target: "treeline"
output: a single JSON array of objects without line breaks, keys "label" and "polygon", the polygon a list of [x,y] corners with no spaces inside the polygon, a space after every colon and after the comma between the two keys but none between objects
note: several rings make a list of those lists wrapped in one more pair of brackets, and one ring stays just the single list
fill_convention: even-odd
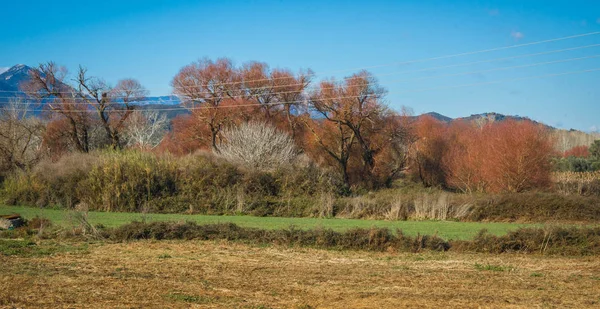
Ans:
[{"label": "treeline", "polygon": [[[138,107],[148,93],[139,82],[131,79],[120,80],[114,88],[98,78],[89,76],[83,67],[72,80],[65,69],[53,63],[43,64],[30,72],[30,81],[21,86],[29,100],[17,100],[4,107],[0,119],[0,150],[5,196],[12,202],[71,205],[81,202],[94,205],[94,209],[115,210],[138,209],[144,204],[163,211],[183,211],[182,205],[196,205],[193,198],[220,205],[219,209],[229,209],[239,202],[219,200],[221,190],[244,192],[243,196],[324,196],[329,193],[339,196],[392,186],[397,178],[410,178],[424,185],[463,192],[516,192],[551,189],[554,160],[561,155],[554,150],[555,139],[548,129],[531,121],[473,122],[442,123],[430,117],[414,117],[405,110],[398,112],[388,108],[385,102],[386,91],[369,72],[362,71],[338,81],[331,79],[314,82],[311,70],[297,73],[282,69],[271,69],[266,63],[252,62],[237,66],[227,59],[210,60],[204,59],[183,67],[172,80],[173,93],[180,97],[189,114],[179,116],[170,122],[156,112],[140,111]],[[30,117],[26,112],[32,99],[44,109],[41,118]],[[66,163],[78,154],[88,154],[80,162]],[[306,189],[306,182],[314,182],[319,188]],[[588,150],[596,157],[594,146]],[[177,206],[167,210],[169,202]],[[282,170],[293,176],[283,177]],[[231,192],[220,196],[233,197]]]},{"label": "treeline", "polygon": [[583,145],[574,147],[564,152],[562,156],[555,159],[555,165],[557,170],[561,172],[591,172],[600,170],[600,140],[596,140],[589,146]]}]

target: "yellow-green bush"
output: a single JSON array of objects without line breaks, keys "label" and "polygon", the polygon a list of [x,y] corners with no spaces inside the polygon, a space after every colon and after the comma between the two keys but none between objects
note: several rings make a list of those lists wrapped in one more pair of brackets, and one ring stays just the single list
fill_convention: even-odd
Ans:
[{"label": "yellow-green bush", "polygon": [[256,171],[233,165],[207,154],[202,154],[178,157],[135,151],[112,152],[86,154],[70,154],[55,162],[44,162],[31,171],[10,176],[3,183],[1,195],[6,204],[36,205],[41,207],[52,206],[71,208],[82,203],[90,210],[135,212],[142,211],[167,213],[186,212],[214,214],[243,213],[258,215],[285,215],[302,216],[311,215],[312,199],[317,199],[325,192],[332,194],[336,187],[337,178],[311,165],[267,172]]}]

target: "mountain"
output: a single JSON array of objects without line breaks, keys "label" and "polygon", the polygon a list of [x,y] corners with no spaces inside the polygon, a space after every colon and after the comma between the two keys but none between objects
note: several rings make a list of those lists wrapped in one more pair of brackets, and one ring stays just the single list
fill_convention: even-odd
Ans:
[{"label": "mountain", "polygon": [[162,96],[146,97],[143,102],[141,102],[137,105],[164,105],[171,106],[180,105],[181,101],[178,97],[173,95],[168,95],[170,96]]},{"label": "mountain", "polygon": [[453,119],[444,115],[440,114],[436,112],[430,112],[421,115],[418,117],[425,116],[430,116],[437,120],[447,123],[453,121]]},{"label": "mountain", "polygon": [[516,115],[506,115],[493,112],[486,113],[474,114],[466,117],[452,118],[446,116],[435,112],[429,112],[415,117],[430,116],[442,122],[446,123],[450,123],[456,121],[461,121],[472,122],[476,121],[495,122],[507,120],[514,120],[519,121],[528,120],[533,122],[537,124],[541,124],[551,129],[557,129],[553,127],[533,120],[532,120],[527,117],[524,117]]},{"label": "mountain", "polygon": [[[529,118],[516,115],[505,115],[493,112],[488,113],[474,114],[473,114],[467,117],[462,117],[457,119],[469,121],[474,121],[480,119],[485,119],[490,122],[501,121],[510,119],[519,121],[522,120],[531,120]],[[532,120],[534,122],[538,123],[537,122]]]},{"label": "mountain", "polygon": [[[26,95],[20,91],[19,86],[23,83],[29,80],[29,72],[34,69],[26,65],[19,64],[10,68],[6,71],[0,74],[0,104],[9,102],[10,98],[15,97],[22,97]],[[178,97],[171,95],[167,96],[154,96],[145,98],[139,105],[166,105],[174,107],[181,103]]]},{"label": "mountain", "polygon": [[29,72],[32,68],[22,64],[13,66],[6,71],[0,74],[0,102],[8,102],[9,98],[15,96],[21,96],[24,94],[19,91],[19,85],[29,79]]}]

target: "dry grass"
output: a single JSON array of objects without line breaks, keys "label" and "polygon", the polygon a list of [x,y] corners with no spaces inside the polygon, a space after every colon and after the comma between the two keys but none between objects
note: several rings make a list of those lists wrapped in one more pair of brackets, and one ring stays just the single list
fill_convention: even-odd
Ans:
[{"label": "dry grass", "polygon": [[[272,247],[260,247],[220,241],[139,241],[130,243],[105,244],[100,243],[88,245],[87,250],[64,250],[52,255],[26,255],[0,256],[0,307],[39,308],[87,307],[92,308],[189,308],[385,308],[408,307],[430,308],[449,307],[592,307],[600,305],[600,297],[597,292],[600,285],[600,257],[566,258],[534,256],[439,253],[408,254],[404,253],[377,253]],[[81,244],[62,244],[66,246],[77,246]]]},{"label": "dry grass", "polygon": [[559,172],[553,173],[553,180],[556,190],[564,194],[593,195],[600,195],[600,171],[595,171],[593,172]]}]

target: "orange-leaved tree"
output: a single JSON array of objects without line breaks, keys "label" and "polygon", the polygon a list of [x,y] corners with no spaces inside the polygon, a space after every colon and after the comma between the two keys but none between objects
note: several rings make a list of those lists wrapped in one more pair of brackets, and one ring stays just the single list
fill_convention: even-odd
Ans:
[{"label": "orange-leaved tree", "polygon": [[552,166],[551,160],[554,155],[554,142],[547,128],[528,120],[505,120],[488,126],[484,127],[486,144],[481,147],[487,147],[487,159],[484,165],[483,173],[488,183],[488,192],[520,192],[532,189],[542,189],[550,186]]},{"label": "orange-leaved tree", "polygon": [[[334,140],[347,140],[340,145],[348,144],[345,148],[349,151],[353,143],[355,142],[361,160],[360,171],[363,184],[372,187],[377,185],[373,175],[373,171],[375,167],[375,157],[380,148],[373,143],[375,136],[383,131],[385,127],[385,121],[388,110],[382,100],[386,92],[383,88],[379,86],[375,78],[365,70],[344,79],[343,83],[338,83],[333,80],[322,81],[310,96],[308,101],[310,110],[318,116],[323,122],[330,123],[336,127]],[[314,136],[317,130],[310,129]],[[333,149],[329,149],[328,153],[334,153]],[[348,185],[348,175],[344,175]],[[323,140],[323,136],[315,138]],[[338,148],[337,152],[341,153]]]},{"label": "orange-leaved tree", "polygon": [[242,76],[229,59],[222,58],[215,61],[203,59],[183,67],[172,80],[173,93],[183,99],[183,104],[193,112],[190,120],[194,121],[209,132],[209,144],[214,151],[218,150],[220,132],[238,118],[245,114],[243,108],[236,108],[236,105],[245,105],[242,96]]}]

